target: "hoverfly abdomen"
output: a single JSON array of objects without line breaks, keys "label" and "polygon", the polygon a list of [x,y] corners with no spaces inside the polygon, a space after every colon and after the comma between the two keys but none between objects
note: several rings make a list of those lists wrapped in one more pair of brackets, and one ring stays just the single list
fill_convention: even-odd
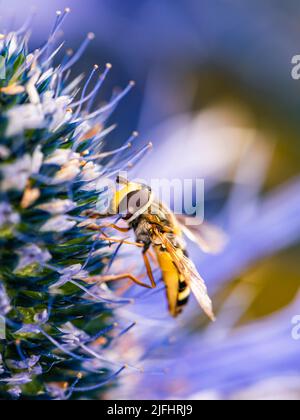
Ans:
[{"label": "hoverfly abdomen", "polygon": [[[156,245],[154,248],[155,250],[159,265],[161,269],[162,275],[163,280],[166,286],[167,299],[169,306],[169,310],[172,316],[176,317],[181,313],[183,308],[188,301],[190,293],[190,289],[188,285],[186,280],[179,271],[173,261],[172,257],[168,251],[160,245]],[[180,249],[178,252],[182,252]]]},{"label": "hoverfly abdomen", "polygon": [[178,314],[182,312],[184,306],[188,303],[190,296],[191,291],[185,279],[186,278],[181,277],[179,281],[179,289],[177,301],[177,310]]}]

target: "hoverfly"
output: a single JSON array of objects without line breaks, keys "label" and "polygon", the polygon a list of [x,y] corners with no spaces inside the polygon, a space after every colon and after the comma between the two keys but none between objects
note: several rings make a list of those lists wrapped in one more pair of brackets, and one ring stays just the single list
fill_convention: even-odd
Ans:
[{"label": "hoverfly", "polygon": [[[212,306],[212,302],[208,295],[207,289],[204,281],[193,263],[189,258],[183,236],[187,236],[191,240],[195,242],[206,252],[214,253],[218,252],[224,247],[226,239],[225,234],[213,227],[206,224],[190,229],[183,224],[188,219],[184,216],[176,216],[162,203],[156,200],[150,187],[146,185],[128,181],[119,177],[116,182],[122,187],[115,192],[110,204],[109,214],[119,214],[127,224],[129,228],[122,228],[114,224],[106,225],[122,232],[133,230],[136,238],[136,245],[143,249],[143,256],[148,276],[151,282],[151,286],[145,284],[131,274],[101,277],[101,281],[117,280],[127,278],[144,287],[155,288],[156,284],[148,255],[153,251],[162,274],[162,278],[165,284],[169,311],[172,316],[176,317],[180,314],[187,303],[192,292],[203,310],[210,319],[215,320]],[[110,242],[131,243],[125,240],[103,237]],[[101,226],[92,223],[89,228],[96,230],[101,230]],[[97,213],[88,213],[92,217],[98,219]]]}]

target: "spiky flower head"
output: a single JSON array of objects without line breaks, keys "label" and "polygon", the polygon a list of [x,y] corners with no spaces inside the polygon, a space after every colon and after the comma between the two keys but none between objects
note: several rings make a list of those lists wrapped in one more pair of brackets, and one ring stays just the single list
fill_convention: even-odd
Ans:
[{"label": "spiky flower head", "polygon": [[55,25],[47,42],[34,52],[29,52],[26,26],[16,32],[0,35],[0,298],[1,336],[0,345],[0,395],[3,399],[10,397],[63,399],[84,394],[89,396],[125,368],[122,363],[111,366],[102,353],[110,338],[109,331],[116,328],[112,308],[124,301],[108,296],[106,288],[89,284],[89,277],[99,275],[108,264],[110,251],[102,235],[89,230],[85,215],[101,203],[102,195],[96,186],[106,177],[112,176],[127,165],[131,139],[119,150],[103,153],[104,138],[115,127],[106,127],[105,122],[120,101],[133,86],[132,82],[121,92],[114,94],[108,104],[97,109],[94,105],[97,94],[111,68],[109,64],[102,69],[96,65],[80,90],[81,77],[71,78],[71,68],[80,58],[94,35],[89,34],[77,51],[71,55],[67,53],[59,65],[54,65],[55,57],[62,47],[56,45],[56,37],[69,10],[58,14]]}]

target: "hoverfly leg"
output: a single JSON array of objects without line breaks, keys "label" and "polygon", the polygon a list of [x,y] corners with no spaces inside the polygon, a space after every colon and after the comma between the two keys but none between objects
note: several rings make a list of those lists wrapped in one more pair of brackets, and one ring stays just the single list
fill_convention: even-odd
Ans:
[{"label": "hoverfly leg", "polygon": [[[117,225],[112,223],[112,224],[110,223],[99,225],[95,223],[91,223],[86,226],[89,230],[100,231],[103,229],[107,228],[111,228],[123,233],[126,233],[130,231],[132,229],[128,227],[121,227]],[[95,218],[96,220],[96,217]]]},{"label": "hoverfly leg", "polygon": [[110,228],[114,229],[120,232],[125,233],[129,232],[132,229],[128,227],[129,228],[124,227],[120,227],[115,224],[109,224],[105,226],[102,227]]},{"label": "hoverfly leg", "polygon": [[131,245],[135,246],[139,248],[143,248],[143,244],[136,242],[128,241],[127,239],[111,238],[105,235],[105,233],[101,232],[103,229],[104,228],[100,226],[95,224],[91,224],[93,225],[89,225],[88,228],[94,231],[99,231],[103,234],[101,235],[96,235],[95,238],[97,240],[104,241],[108,242],[112,244],[118,244],[123,243],[121,244]]},{"label": "hoverfly leg", "polygon": [[95,223],[92,223],[88,224],[88,226],[85,226],[89,229],[94,231],[98,231],[100,230],[101,232],[102,228],[100,226]]},{"label": "hoverfly leg", "polygon": [[174,229],[171,227],[167,226],[163,223],[157,219],[158,218],[152,215],[148,215],[149,222],[153,225],[160,228],[161,231],[165,233],[169,233],[173,234],[174,233]]},{"label": "hoverfly leg", "polygon": [[151,288],[156,288],[157,285],[156,284],[153,273],[150,262],[149,261],[148,257],[147,252],[144,252],[143,255],[143,257],[146,269],[147,270],[147,274],[151,282]]},{"label": "hoverfly leg", "polygon": [[123,239],[111,238],[107,237],[103,235],[104,236],[97,237],[98,240],[102,241],[106,241],[110,243],[116,243],[120,244],[120,243],[128,245],[132,245],[138,247],[138,248],[142,248],[143,246],[142,244],[135,242],[128,241]]},{"label": "hoverfly leg", "polygon": [[109,215],[107,214],[102,214],[97,212],[93,210],[87,210],[83,212],[82,215],[91,219],[103,219],[109,217]]},{"label": "hoverfly leg", "polygon": [[88,282],[95,283],[108,283],[106,282],[125,280],[127,279],[130,280],[136,284],[143,287],[150,289],[152,288],[151,286],[144,283],[143,282],[133,275],[129,273],[123,273],[125,274],[113,275],[101,276],[96,276],[88,278]]},{"label": "hoverfly leg", "polygon": [[157,266],[158,263],[154,253],[153,253],[151,249],[150,250],[149,248],[148,253],[153,263]]}]

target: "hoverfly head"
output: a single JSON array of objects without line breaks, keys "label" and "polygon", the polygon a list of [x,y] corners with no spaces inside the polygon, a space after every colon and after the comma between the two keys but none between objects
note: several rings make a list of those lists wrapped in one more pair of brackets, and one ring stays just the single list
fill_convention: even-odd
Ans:
[{"label": "hoverfly head", "polygon": [[151,205],[153,201],[153,196],[152,191],[150,187],[146,185],[127,181],[123,180],[117,179],[117,183],[119,183],[123,187],[115,193],[111,206],[113,211],[121,216],[130,223],[148,210]]}]

